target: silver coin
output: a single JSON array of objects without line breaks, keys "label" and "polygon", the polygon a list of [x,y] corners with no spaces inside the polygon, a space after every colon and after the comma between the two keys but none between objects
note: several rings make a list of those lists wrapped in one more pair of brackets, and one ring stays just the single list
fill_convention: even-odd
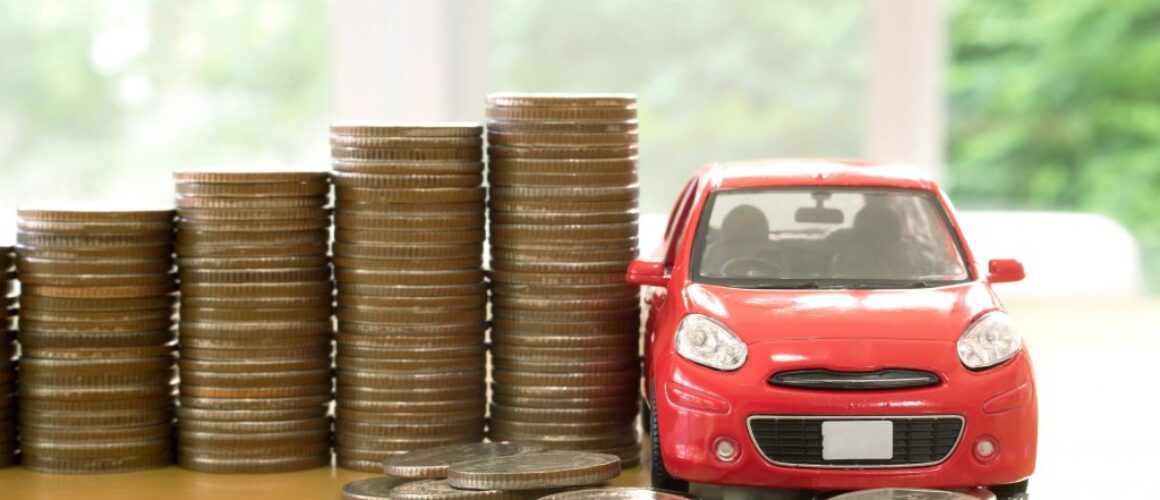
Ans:
[{"label": "silver coin", "polygon": [[392,490],[390,498],[394,500],[447,500],[470,499],[505,500],[528,500],[540,498],[547,493],[539,490],[523,491],[478,490],[462,489],[451,486],[446,479],[436,479],[412,482],[399,486]]},{"label": "silver coin", "polygon": [[979,500],[979,497],[954,492],[937,490],[902,488],[886,488],[851,492],[831,497],[831,500]]},{"label": "silver coin", "polygon": [[640,488],[598,488],[575,490],[557,493],[544,497],[540,500],[681,500],[696,498],[671,492]]},{"label": "silver coin", "polygon": [[400,477],[431,478],[446,478],[448,468],[454,463],[506,456],[544,452],[548,448],[535,444],[497,443],[472,443],[474,444],[456,445],[411,451],[405,454],[386,460],[383,467],[387,474]]},{"label": "silver coin", "polygon": [[621,457],[606,454],[569,451],[550,451],[544,453],[493,458],[453,464],[448,471],[448,483],[456,488],[487,490],[491,489],[506,490],[526,490],[558,488],[599,484],[616,477],[621,473]]},{"label": "silver coin", "polygon": [[411,481],[411,479],[391,477],[377,477],[366,479],[353,481],[344,485],[342,491],[342,496],[344,500],[389,500],[391,490],[398,486]]}]

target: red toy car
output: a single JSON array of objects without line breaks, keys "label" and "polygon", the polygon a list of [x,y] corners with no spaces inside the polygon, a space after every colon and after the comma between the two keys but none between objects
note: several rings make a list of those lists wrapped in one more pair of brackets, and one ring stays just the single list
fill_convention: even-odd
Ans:
[{"label": "red toy car", "polygon": [[779,160],[710,165],[688,182],[671,214],[663,245],[651,259],[634,261],[626,275],[629,282],[646,286],[645,382],[646,414],[652,434],[652,477],[655,487],[685,491],[690,483],[833,491],[888,487],[959,488],[989,486],[1001,499],[1023,493],[1036,464],[1037,402],[1030,357],[990,284],[1023,279],[1023,266],[1014,260],[992,260],[985,276],[975,263],[946,197],[932,180],[911,167],[849,161]]}]

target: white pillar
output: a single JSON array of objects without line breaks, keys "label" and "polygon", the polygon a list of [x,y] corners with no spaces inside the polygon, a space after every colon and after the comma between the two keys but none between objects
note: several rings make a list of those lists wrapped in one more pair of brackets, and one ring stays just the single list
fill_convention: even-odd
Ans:
[{"label": "white pillar", "polygon": [[412,121],[483,120],[489,33],[489,0],[338,0],[334,13],[334,54],[336,98],[335,119],[352,120]]},{"label": "white pillar", "polygon": [[947,55],[945,11],[942,0],[871,0],[871,35],[872,53],[868,94],[868,119],[865,149],[868,157],[875,159],[907,161],[931,170],[933,175],[940,178],[944,169],[946,140],[944,75]]}]

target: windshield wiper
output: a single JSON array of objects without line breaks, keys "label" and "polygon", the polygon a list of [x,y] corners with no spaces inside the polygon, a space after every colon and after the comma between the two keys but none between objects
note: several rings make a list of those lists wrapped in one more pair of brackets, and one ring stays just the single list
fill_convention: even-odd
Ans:
[{"label": "windshield wiper", "polygon": [[810,280],[780,280],[778,281],[766,282],[743,286],[744,288],[759,289],[817,289],[823,287],[818,281]]}]

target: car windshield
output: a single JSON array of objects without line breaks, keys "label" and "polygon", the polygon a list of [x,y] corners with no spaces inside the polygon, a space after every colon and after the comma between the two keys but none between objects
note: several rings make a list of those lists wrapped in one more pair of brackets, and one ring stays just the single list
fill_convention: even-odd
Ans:
[{"label": "car windshield", "polygon": [[969,276],[955,233],[949,229],[947,216],[936,199],[927,192],[901,189],[854,188],[777,188],[725,190],[715,193],[709,200],[697,231],[694,254],[694,281],[743,288],[902,288],[935,286],[967,280]]}]

